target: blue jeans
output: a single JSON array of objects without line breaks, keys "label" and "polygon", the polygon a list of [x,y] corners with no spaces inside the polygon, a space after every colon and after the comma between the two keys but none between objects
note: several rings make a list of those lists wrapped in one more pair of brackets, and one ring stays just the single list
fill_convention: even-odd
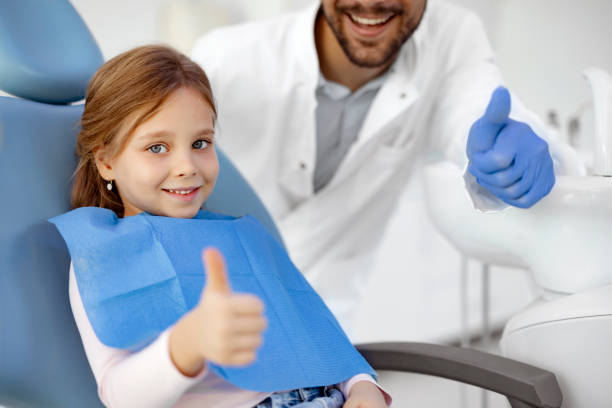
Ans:
[{"label": "blue jeans", "polygon": [[341,408],[345,401],[342,393],[337,388],[317,387],[305,388],[279,393],[275,393],[254,407],[255,408],[286,408],[290,407],[301,408]]}]

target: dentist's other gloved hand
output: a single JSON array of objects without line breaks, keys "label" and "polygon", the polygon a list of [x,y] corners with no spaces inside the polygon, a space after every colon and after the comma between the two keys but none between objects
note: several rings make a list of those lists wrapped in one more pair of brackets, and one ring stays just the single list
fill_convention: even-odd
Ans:
[{"label": "dentist's other gloved hand", "polygon": [[485,114],[472,125],[469,133],[467,145],[467,155],[469,159],[469,171],[476,179],[478,183],[507,204],[522,208],[529,208],[550,192],[555,182],[553,162],[546,142],[535,134],[527,124],[513,120],[509,118],[511,102],[508,90],[502,86],[493,92]]}]

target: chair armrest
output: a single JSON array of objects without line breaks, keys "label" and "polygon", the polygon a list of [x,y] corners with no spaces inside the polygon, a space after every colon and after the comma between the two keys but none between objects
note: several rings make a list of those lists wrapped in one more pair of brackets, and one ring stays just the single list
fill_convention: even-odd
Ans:
[{"label": "chair armrest", "polygon": [[560,407],[562,402],[562,394],[555,375],[548,371],[500,356],[471,349],[422,343],[406,342],[385,342],[355,345],[357,349],[375,369],[399,371],[426,374],[449,379],[476,386],[505,395],[513,408],[525,407],[554,408]]}]

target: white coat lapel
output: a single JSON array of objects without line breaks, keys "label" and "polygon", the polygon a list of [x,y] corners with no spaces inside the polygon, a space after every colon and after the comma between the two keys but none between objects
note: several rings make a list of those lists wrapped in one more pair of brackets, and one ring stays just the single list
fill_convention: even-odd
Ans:
[{"label": "white coat lapel", "polygon": [[369,110],[357,140],[355,147],[357,149],[365,144],[373,137],[380,134],[384,127],[390,123],[409,108],[418,98],[420,93],[413,81],[412,74],[414,72],[415,52],[414,41],[410,40],[403,48],[394,65],[388,79],[384,83],[373,102]]},{"label": "white coat lapel", "polygon": [[[279,182],[280,186],[289,197],[292,208],[313,195],[314,191],[312,179],[316,160],[316,132],[315,117],[316,101],[315,90],[319,73],[319,66],[314,37],[314,25],[320,5],[318,1],[302,13],[290,31],[288,42],[297,45],[288,49],[288,55],[281,60],[287,61],[292,83],[290,92],[296,94],[291,96],[291,102],[297,105],[291,109],[293,113],[285,115],[279,115],[278,120],[282,122],[290,120],[294,123],[284,123],[281,127],[285,130],[280,147]],[[279,112],[285,112],[284,108],[279,106]]]}]

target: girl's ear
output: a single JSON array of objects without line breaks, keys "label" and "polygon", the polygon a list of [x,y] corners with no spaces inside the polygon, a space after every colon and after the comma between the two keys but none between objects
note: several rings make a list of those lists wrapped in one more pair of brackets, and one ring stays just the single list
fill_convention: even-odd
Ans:
[{"label": "girl's ear", "polygon": [[103,179],[109,181],[114,180],[113,171],[110,160],[108,159],[105,148],[102,147],[97,149],[94,153],[95,164],[100,175]]}]

